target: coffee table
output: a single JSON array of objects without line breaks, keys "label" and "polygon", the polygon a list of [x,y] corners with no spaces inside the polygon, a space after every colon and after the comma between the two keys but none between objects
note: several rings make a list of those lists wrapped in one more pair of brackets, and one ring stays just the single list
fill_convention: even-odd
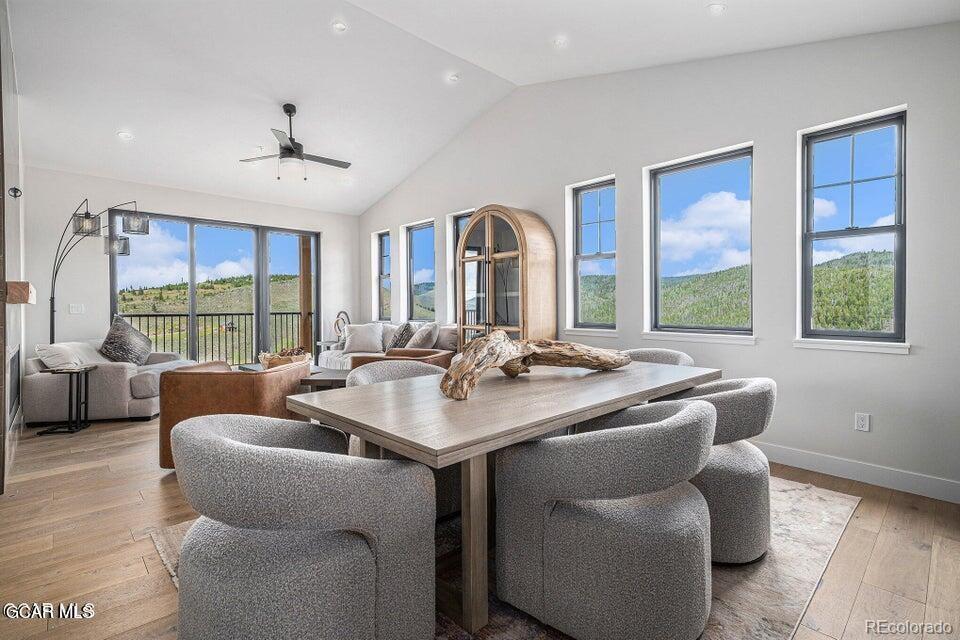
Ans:
[{"label": "coffee table", "polygon": [[351,370],[342,370],[317,367],[315,366],[311,368],[311,376],[300,379],[301,385],[307,386],[315,390],[341,388],[346,386],[346,379]]}]

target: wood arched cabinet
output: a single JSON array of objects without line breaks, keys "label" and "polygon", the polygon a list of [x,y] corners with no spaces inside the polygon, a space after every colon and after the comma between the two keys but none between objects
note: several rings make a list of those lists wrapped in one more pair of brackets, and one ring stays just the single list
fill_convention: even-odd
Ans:
[{"label": "wood arched cabinet", "polygon": [[552,231],[542,218],[532,212],[501,205],[491,204],[478,209],[460,235],[456,256],[457,298],[456,303],[460,348],[474,338],[498,329],[505,330],[511,337],[523,339],[556,339],[557,294],[556,289],[556,244]]}]

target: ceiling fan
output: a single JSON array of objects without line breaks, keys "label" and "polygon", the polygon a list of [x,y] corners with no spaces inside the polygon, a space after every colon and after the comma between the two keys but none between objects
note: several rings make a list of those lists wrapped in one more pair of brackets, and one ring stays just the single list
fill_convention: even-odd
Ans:
[{"label": "ceiling fan", "polygon": [[[279,163],[281,167],[289,165],[303,167],[303,161],[310,161],[345,169],[351,166],[350,162],[304,153],[302,144],[296,141],[292,134],[292,119],[296,112],[296,106],[287,102],[282,107],[284,114],[288,117],[289,129],[289,134],[278,129],[271,129],[279,143],[279,152],[275,154],[243,159],[239,162],[253,162],[275,158],[279,158]],[[306,180],[306,174],[304,169],[304,180]],[[281,179],[278,174],[277,179]]]}]

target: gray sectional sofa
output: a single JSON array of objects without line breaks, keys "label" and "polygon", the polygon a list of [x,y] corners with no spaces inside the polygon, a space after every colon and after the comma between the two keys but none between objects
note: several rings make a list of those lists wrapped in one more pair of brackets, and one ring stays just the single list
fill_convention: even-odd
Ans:
[{"label": "gray sectional sofa", "polygon": [[[89,373],[89,418],[93,420],[106,419],[149,418],[159,413],[159,378],[163,371],[196,363],[191,360],[182,359],[179,354],[167,352],[152,352],[144,365],[139,366],[124,362],[112,362],[98,353],[100,340],[86,341],[93,349],[83,349],[83,364],[96,364],[97,368]],[[25,423],[42,423],[67,420],[68,390],[68,376],[49,373],[40,358],[28,358],[25,363],[22,393],[24,419]]]}]

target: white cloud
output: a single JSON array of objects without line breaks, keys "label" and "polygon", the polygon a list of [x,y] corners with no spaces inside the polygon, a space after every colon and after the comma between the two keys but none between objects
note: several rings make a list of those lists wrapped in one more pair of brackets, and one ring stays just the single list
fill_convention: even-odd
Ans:
[{"label": "white cloud", "polygon": [[829,199],[817,197],[814,197],[813,201],[814,211],[814,218],[816,219],[830,217],[836,214],[838,210],[836,203]]},{"label": "white cloud", "polygon": [[662,257],[667,261],[685,261],[697,256],[702,259],[704,265],[710,264],[734,266],[749,263],[750,224],[751,205],[749,200],[738,199],[734,193],[726,191],[707,193],[696,202],[683,210],[679,220],[663,220],[660,229],[660,249]]},{"label": "white cloud", "polygon": [[423,268],[415,271],[413,275],[413,284],[420,284],[426,282],[434,282],[434,269],[427,268]]},{"label": "white cloud", "polygon": [[813,250],[813,264],[819,264],[842,257],[846,254],[842,251],[836,250]]},{"label": "white cloud", "polygon": [[[154,223],[148,235],[130,235],[131,255],[118,261],[118,284],[121,289],[133,287],[148,287],[187,282],[189,277],[189,265],[187,261],[188,247],[186,241],[176,238],[161,224]],[[253,259],[247,255],[235,260],[225,260],[213,266],[197,264],[197,282],[213,279],[253,274]]]},{"label": "white cloud", "polygon": [[604,260],[584,260],[580,262],[579,271],[580,269],[580,275],[613,275],[612,261]]},{"label": "white cloud", "polygon": [[895,214],[890,214],[879,218],[870,226],[887,226],[895,224]]}]

